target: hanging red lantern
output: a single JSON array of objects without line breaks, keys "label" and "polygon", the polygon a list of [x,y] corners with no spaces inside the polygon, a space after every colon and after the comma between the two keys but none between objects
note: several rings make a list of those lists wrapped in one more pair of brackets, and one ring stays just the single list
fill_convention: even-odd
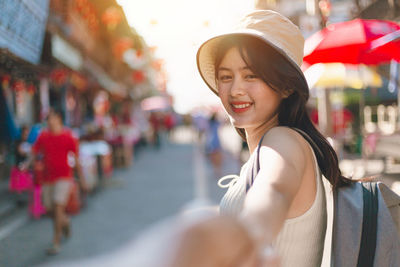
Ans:
[{"label": "hanging red lantern", "polygon": [[90,31],[95,33],[97,32],[99,23],[96,14],[96,9],[94,5],[90,2],[87,0],[75,0],[74,3],[73,7],[76,12],[82,17],[88,26],[90,30]]},{"label": "hanging red lantern", "polygon": [[145,78],[146,78],[144,72],[139,70],[135,71],[133,71],[132,76],[133,81],[136,83],[140,83],[144,82]]},{"label": "hanging red lantern", "polygon": [[154,60],[151,64],[154,70],[159,71],[161,70],[164,63],[165,62],[161,59],[156,59],[158,60]]},{"label": "hanging red lantern", "polygon": [[103,23],[106,25],[109,30],[111,30],[115,29],[117,25],[121,22],[122,18],[121,12],[117,7],[113,6],[112,6],[108,8],[107,8],[103,14],[101,18]]},{"label": "hanging red lantern", "polygon": [[138,59],[142,58],[143,54],[142,50],[137,50],[136,52],[136,56]]},{"label": "hanging red lantern", "polygon": [[122,59],[122,57],[125,51],[133,47],[133,41],[132,39],[127,37],[124,37],[119,39],[114,43],[113,50],[114,56],[118,58],[118,59]]},{"label": "hanging red lantern", "polygon": [[8,88],[10,84],[11,78],[11,76],[9,75],[4,75],[3,77],[2,75],[1,82],[2,88]]},{"label": "hanging red lantern", "polygon": [[36,88],[33,84],[29,84],[26,88],[26,90],[30,95],[34,95],[35,91],[36,93]]},{"label": "hanging red lantern", "polygon": [[68,70],[64,69],[56,69],[52,71],[50,76],[52,81],[55,85],[60,86],[66,83],[68,78]]},{"label": "hanging red lantern", "polygon": [[15,81],[12,87],[15,92],[21,92],[25,90],[26,89],[26,85],[25,85],[24,81],[20,80],[16,80],[18,81]]}]

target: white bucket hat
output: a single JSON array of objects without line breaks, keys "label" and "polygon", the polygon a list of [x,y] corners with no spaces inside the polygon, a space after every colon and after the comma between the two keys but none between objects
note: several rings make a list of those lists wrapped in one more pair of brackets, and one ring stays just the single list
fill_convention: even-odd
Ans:
[{"label": "white bucket hat", "polygon": [[275,49],[282,55],[298,70],[300,75],[305,79],[300,67],[302,63],[303,58],[304,38],[299,28],[288,19],[275,11],[267,10],[256,10],[244,16],[241,20],[236,29],[211,38],[203,43],[198,50],[197,55],[197,64],[201,77],[214,93],[218,94],[215,77],[215,71],[214,67],[216,52],[218,46],[223,37],[239,35],[244,35],[256,37],[262,40]]}]

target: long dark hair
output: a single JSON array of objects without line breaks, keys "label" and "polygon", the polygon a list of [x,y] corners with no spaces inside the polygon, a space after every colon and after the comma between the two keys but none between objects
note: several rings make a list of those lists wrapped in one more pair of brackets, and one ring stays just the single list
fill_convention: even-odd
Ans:
[{"label": "long dark hair", "polygon": [[[221,40],[216,51],[215,64],[215,77],[217,77],[217,71],[227,51],[233,47],[237,47],[241,56],[248,67],[270,87],[277,92],[292,92],[289,97],[283,99],[278,109],[278,117],[279,125],[293,128],[297,128],[307,133],[316,144],[320,151],[314,151],[321,171],[333,186],[333,189],[350,184],[352,181],[342,175],[339,168],[337,155],[332,147],[326,139],[315,127],[311,121],[305,107],[309,97],[309,90],[308,85],[304,77],[294,65],[286,58],[265,42],[255,37],[238,35],[226,37]],[[241,128],[235,128],[240,136],[245,140],[245,131]]]}]

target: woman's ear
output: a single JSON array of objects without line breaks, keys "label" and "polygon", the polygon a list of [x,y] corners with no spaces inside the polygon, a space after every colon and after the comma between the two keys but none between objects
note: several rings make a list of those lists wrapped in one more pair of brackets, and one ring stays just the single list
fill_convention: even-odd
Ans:
[{"label": "woman's ear", "polygon": [[293,89],[286,89],[282,91],[282,97],[285,98],[289,97],[294,91]]}]

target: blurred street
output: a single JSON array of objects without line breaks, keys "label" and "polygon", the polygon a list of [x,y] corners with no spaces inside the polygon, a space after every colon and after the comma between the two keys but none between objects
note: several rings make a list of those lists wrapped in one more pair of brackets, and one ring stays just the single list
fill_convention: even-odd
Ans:
[{"label": "blurred street", "polygon": [[[28,266],[37,265],[56,266],[61,263],[65,266],[73,262],[113,252],[136,237],[139,233],[150,225],[179,211],[199,197],[208,197],[216,206],[224,193],[224,189],[218,188],[209,163],[203,153],[201,145],[194,142],[197,137],[189,127],[178,127],[174,133],[169,143],[164,136],[160,150],[149,146],[143,149],[131,167],[116,171],[112,178],[104,180],[101,190],[87,199],[85,208],[72,221],[73,236],[63,244],[61,253],[56,256],[47,256],[44,251],[49,246],[51,238],[51,222],[49,218],[44,218],[37,220],[29,219],[25,213],[15,216],[9,224],[24,222],[19,228],[2,237],[0,241],[0,266]],[[354,174],[354,176],[378,174],[379,178],[389,185],[397,185],[400,181],[399,172],[394,165],[389,165],[389,171],[394,173],[383,174],[383,160],[371,160],[366,163],[368,173],[366,173],[361,159],[348,159],[341,161],[342,170],[347,175]],[[224,155],[223,175],[239,172],[239,164],[233,156],[239,140],[231,126],[224,126],[220,132],[225,150]],[[9,226],[2,224],[0,228],[0,234],[3,230]]]},{"label": "blurred street", "polygon": [[[158,150],[148,146],[138,155],[137,159],[132,167],[116,171],[113,177],[105,180],[101,190],[87,199],[86,206],[79,215],[73,217],[72,224],[72,237],[63,244],[61,253],[53,257],[45,255],[45,249],[50,245],[52,224],[49,218],[43,218],[38,220],[26,219],[24,225],[0,239],[0,266],[29,266],[47,264],[51,266],[57,266],[56,262],[68,262],[103,254],[114,250],[131,240],[141,231],[153,223],[177,212],[197,196],[199,192],[194,187],[199,184],[195,179],[202,179],[200,187],[205,186],[199,194],[208,194],[216,205],[223,194],[223,190],[218,188],[208,165],[197,146],[190,144],[193,138],[189,128],[177,129],[173,143],[162,142],[162,147]],[[238,166],[232,156],[226,154],[224,169],[224,173],[236,173]],[[27,212],[8,223],[18,223],[22,218],[26,218]],[[0,226],[0,232],[7,226]]]}]

